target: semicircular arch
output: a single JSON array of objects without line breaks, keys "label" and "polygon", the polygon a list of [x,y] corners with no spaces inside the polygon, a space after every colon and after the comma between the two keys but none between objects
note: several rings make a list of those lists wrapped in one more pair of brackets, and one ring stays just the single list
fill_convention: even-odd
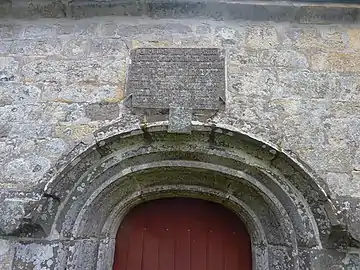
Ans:
[{"label": "semicircular arch", "polygon": [[254,256],[257,260],[256,265],[272,264],[262,254],[282,252],[289,258],[288,262],[295,270],[299,268],[298,248],[321,248],[328,238],[335,219],[332,205],[327,195],[316,179],[303,164],[272,146],[246,135],[222,127],[210,126],[196,126],[191,134],[169,134],[164,125],[156,125],[145,130],[138,129],[110,136],[98,136],[97,143],[76,156],[61,172],[53,174],[45,189],[46,193],[58,198],[59,203],[55,205],[49,215],[44,215],[46,199],[39,209],[39,221],[49,234],[58,236],[63,239],[97,237],[113,241],[115,237],[115,227],[119,225],[125,213],[141,202],[162,197],[180,196],[197,197],[220,202],[234,211],[247,224],[254,246],[258,247],[254,252]]}]

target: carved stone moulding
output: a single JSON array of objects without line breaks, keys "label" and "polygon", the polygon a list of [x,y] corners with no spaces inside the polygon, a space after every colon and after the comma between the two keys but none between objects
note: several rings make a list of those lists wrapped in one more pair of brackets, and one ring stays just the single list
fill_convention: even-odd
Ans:
[{"label": "carved stone moulding", "polygon": [[223,205],[238,215],[246,225],[252,240],[253,260],[254,269],[307,269],[301,267],[305,266],[311,269],[317,259],[317,254],[335,246],[332,238],[334,228],[340,228],[332,204],[322,186],[321,181],[305,166],[294,158],[274,147],[227,127],[204,125],[192,126],[192,134],[169,134],[167,125],[152,123],[145,129],[136,128],[109,135],[104,131],[98,142],[75,155],[58,170],[49,173],[44,193],[36,209],[31,212],[31,221],[43,229],[44,238],[58,249],[54,254],[54,262],[69,269],[108,269],[112,268],[116,232],[125,215],[135,206],[146,201],[167,197],[190,197],[213,201]]},{"label": "carved stone moulding", "polygon": [[115,15],[118,16],[147,16],[155,18],[208,18],[218,20],[242,20],[265,21],[282,21],[300,23],[355,23],[359,22],[360,18],[357,14],[359,13],[359,0],[335,1],[312,0],[304,1],[247,1],[215,0],[211,1],[195,0],[111,0],[107,1],[89,0],[64,0],[60,1],[46,0],[39,0],[35,1],[27,0],[5,0],[0,3],[0,17],[35,18],[39,17],[58,18],[78,18]]}]

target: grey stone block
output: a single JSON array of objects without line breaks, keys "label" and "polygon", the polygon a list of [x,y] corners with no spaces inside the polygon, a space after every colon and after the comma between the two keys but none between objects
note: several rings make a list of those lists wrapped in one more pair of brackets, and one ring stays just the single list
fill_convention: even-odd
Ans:
[{"label": "grey stone block", "polygon": [[39,102],[41,93],[40,89],[35,86],[31,85],[25,85],[16,83],[0,82],[0,104],[1,106],[14,104],[34,104],[38,102]]},{"label": "grey stone block", "polygon": [[177,107],[171,107],[169,111],[169,129],[168,131],[172,133],[190,133],[191,131],[192,110],[193,109]]},{"label": "grey stone block", "polygon": [[0,268],[3,269],[12,269],[12,263],[14,254],[13,253],[13,242],[12,242],[9,240],[4,239],[0,239]]},{"label": "grey stone block", "polygon": [[99,103],[95,104],[89,104],[85,106],[85,116],[92,120],[110,120],[117,119],[119,115],[119,108],[118,104],[106,104]]},{"label": "grey stone block", "polygon": [[20,242],[15,245],[15,255],[13,265],[13,269],[39,269],[37,270],[44,269],[60,269],[56,267],[56,259],[57,251],[59,248],[59,243],[52,243],[47,241],[41,242],[38,241],[33,243],[24,242]]},{"label": "grey stone block", "polygon": [[10,57],[0,57],[0,82],[9,82],[18,81],[19,79],[18,73],[17,75],[19,65],[17,61],[14,58]]}]

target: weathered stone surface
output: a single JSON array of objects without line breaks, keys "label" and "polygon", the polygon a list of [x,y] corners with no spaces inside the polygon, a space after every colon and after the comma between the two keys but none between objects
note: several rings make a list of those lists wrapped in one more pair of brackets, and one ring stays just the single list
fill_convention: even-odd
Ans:
[{"label": "weathered stone surface", "polygon": [[313,269],[329,269],[333,270],[342,269],[351,269],[349,270],[356,269],[358,266],[358,254],[347,254],[343,251],[329,250],[330,251],[322,252],[314,252],[313,255]]},{"label": "weathered stone surface", "polygon": [[43,59],[29,59],[22,65],[20,69],[22,77],[24,81],[29,83],[40,82],[52,82],[65,81],[67,76],[67,62],[63,61],[51,61]]},{"label": "weathered stone surface", "polygon": [[87,117],[92,120],[111,120],[116,119],[119,115],[119,106],[116,104],[103,104],[99,103],[101,104],[89,104],[85,107],[85,111],[86,117]]},{"label": "weathered stone surface", "polygon": [[277,82],[276,73],[273,69],[269,68],[265,68],[249,67],[242,69],[237,72],[237,68],[230,66],[228,70],[229,77],[228,80],[228,91],[234,94],[234,96],[239,95],[248,95],[254,97],[265,96],[269,97],[274,92],[277,86]]},{"label": "weathered stone surface", "polygon": [[9,240],[1,239],[0,240],[0,268],[3,269],[12,269],[13,254],[13,249],[12,244]]},{"label": "weathered stone surface", "polygon": [[57,160],[59,156],[66,152],[69,148],[69,145],[63,140],[59,138],[46,138],[48,139],[41,140],[36,142],[35,150],[35,154],[36,153],[40,155],[41,154],[51,159],[51,158],[55,161]]},{"label": "weathered stone surface", "polygon": [[294,26],[292,25],[288,27],[280,28],[280,34],[283,38],[284,45],[291,46],[296,48],[311,49],[315,49],[338,50],[345,49],[346,45],[346,34],[343,29],[344,28],[333,26],[325,27],[313,25],[311,26]]},{"label": "weathered stone surface", "polygon": [[7,125],[6,124],[2,124],[1,126],[0,124],[0,138],[6,138],[9,134],[11,128]]},{"label": "weathered stone surface", "polygon": [[90,44],[89,49],[90,56],[95,57],[99,57],[116,56],[123,57],[127,54],[127,50],[126,45],[123,39],[116,39],[118,38],[110,39],[106,39],[100,38],[98,39],[92,39]]},{"label": "weathered stone surface", "polygon": [[61,138],[67,139],[71,141],[80,141],[80,140],[93,132],[98,129],[98,126],[93,124],[92,125],[84,124],[82,125],[61,125],[56,127],[55,130],[55,136]]},{"label": "weathered stone surface", "polygon": [[125,55],[124,57],[108,58],[103,59],[101,63],[101,66],[100,75],[98,78],[101,83],[105,86],[109,84],[111,85],[115,85],[123,90],[124,88],[126,73],[127,71],[126,66]]},{"label": "weathered stone surface", "polygon": [[261,48],[265,49],[269,48],[273,48],[279,45],[279,40],[277,32],[275,27],[268,25],[263,25],[261,26],[253,26],[248,28],[246,34],[246,46],[257,48]]},{"label": "weathered stone surface", "polygon": [[260,52],[259,57],[260,58],[263,65],[272,66],[286,67],[293,68],[305,68],[309,67],[307,57],[302,53],[297,51],[291,50],[282,50],[278,51],[274,50],[270,50],[268,51],[264,51]]},{"label": "weathered stone surface", "polygon": [[87,36],[85,35],[97,36],[98,32],[98,28],[100,27],[100,23],[98,22],[88,21],[84,20],[80,20],[75,24],[70,21],[60,21],[56,23],[56,34],[59,36]]},{"label": "weathered stone surface", "polygon": [[41,39],[43,40],[35,39],[22,39],[13,41],[10,48],[10,54],[16,55],[27,56],[31,56],[35,55],[40,56],[55,55],[59,54],[60,50],[62,46],[62,42],[60,39],[52,38]]},{"label": "weathered stone surface", "polygon": [[[360,221],[360,211],[359,213],[360,207],[360,202],[359,198],[353,199],[349,199],[349,197],[346,198],[341,200],[345,203],[343,204],[348,207],[348,212],[347,219],[348,217],[349,230],[353,236],[357,239],[359,238],[360,234],[360,229],[358,225]],[[357,174],[354,178],[353,176],[353,181],[359,181]],[[357,260],[358,262],[360,258],[358,256]]]},{"label": "weathered stone surface", "polygon": [[8,54],[10,51],[12,44],[12,42],[10,41],[2,41],[4,40],[0,41],[0,55],[4,54]]},{"label": "weathered stone surface", "polygon": [[8,199],[4,199],[6,200],[2,200],[1,205],[2,213],[0,219],[0,227],[2,231],[2,233],[9,234],[13,232],[14,230],[18,229],[21,224],[22,220],[25,215],[25,206],[24,202]]},{"label": "weathered stone surface", "polygon": [[169,132],[178,133],[190,133],[191,131],[191,126],[192,110],[188,108],[174,107],[175,108],[170,108],[169,115]]},{"label": "weathered stone surface", "polygon": [[[348,193],[344,196],[348,196],[349,194],[354,197],[360,198],[360,191],[359,193],[360,185],[360,171],[356,170],[353,170],[351,174],[351,178],[352,182],[351,182],[350,186],[353,186],[352,190],[353,191]],[[360,235],[360,231],[359,229],[359,233]]]},{"label": "weathered stone surface", "polygon": [[66,62],[66,65],[67,69],[65,73],[67,77],[66,79],[71,82],[79,82],[87,84],[95,84],[98,82],[102,66],[101,67],[101,62],[97,59],[90,59],[88,60],[77,60]]},{"label": "weathered stone surface", "polygon": [[210,25],[211,24],[203,23],[195,27],[196,31],[195,29],[196,34],[210,34],[212,31],[212,29]]},{"label": "weathered stone surface", "polygon": [[[93,65],[91,61],[84,60],[78,64],[71,61],[58,61],[30,58],[23,62],[23,79],[27,84],[25,89],[30,89],[30,97],[20,94],[23,86],[6,82],[1,90],[12,89],[11,96],[7,90],[1,97],[2,106],[17,103],[33,103],[38,101],[39,90],[43,101],[59,101],[62,105],[55,108],[55,118],[41,116],[43,109],[32,107],[30,111],[22,108],[6,108],[3,115],[5,122],[22,120],[31,121],[71,122],[82,125],[91,120],[84,115],[84,109],[72,103],[80,102],[121,101],[124,96],[125,64],[126,51],[121,43],[122,37],[137,35],[144,34],[146,29],[150,29],[154,40],[160,39],[154,34],[161,33],[177,33],[179,42],[184,39],[188,45],[195,44],[196,38],[188,36],[197,29],[185,21],[180,25],[168,24],[162,27],[160,22],[152,23],[133,24],[128,20],[125,28],[117,22],[109,22],[119,28],[118,33],[122,35],[119,39],[92,39],[99,42],[99,51],[94,50],[94,57],[101,57],[102,54],[120,56],[121,59],[109,59]],[[246,51],[232,48],[229,64],[229,91],[234,98],[243,95],[265,95],[270,98],[283,99],[327,98],[349,100],[357,100],[359,97],[357,76],[349,75],[341,76],[326,71],[319,73],[306,70],[308,57],[305,51],[294,49],[261,49],[254,44],[254,48]],[[74,41],[78,35],[83,36],[82,41],[89,34],[92,38],[99,34],[100,25],[104,26],[102,31],[106,30],[105,23],[79,20],[76,24],[61,21],[52,26],[43,26],[39,23],[32,27],[11,24],[2,28],[8,38],[17,37],[13,32],[20,33],[26,28],[26,36],[33,42],[54,44],[48,35],[60,35],[63,40],[67,40],[70,35]],[[290,27],[283,33],[283,26],[272,27],[265,24],[263,33],[267,33],[270,29],[274,29],[280,39],[285,38],[284,45],[299,48],[303,46],[340,49],[342,41],[339,27],[314,26],[304,27]],[[263,130],[264,134],[273,133],[275,137],[281,137],[281,133],[275,120],[282,110],[277,105],[292,101],[276,101],[271,108],[279,108],[279,111],[268,112],[264,115],[256,113],[266,109],[263,105],[259,105],[247,98],[248,106],[244,102],[240,107],[246,110],[246,117],[237,121],[243,120],[250,121],[253,126],[250,130],[259,132]],[[232,40],[240,46],[243,39],[243,31],[247,28],[250,36],[252,29],[261,29],[263,25],[245,28],[244,25],[227,27],[222,23],[206,22],[196,31],[205,37],[204,41],[214,39]],[[51,128],[45,133],[39,132],[42,128],[29,125],[15,125],[11,135],[15,136],[24,135],[29,131],[30,136],[51,136]],[[335,103],[330,106],[330,113],[336,117],[344,117],[357,111],[355,103]],[[305,152],[306,136],[296,142],[302,142],[301,152]],[[293,133],[290,128],[289,133],[298,134],[299,130],[295,124]],[[250,114],[248,107],[254,106],[251,113],[258,116],[249,118]],[[108,46],[111,41],[120,42],[121,50],[116,44]],[[318,134],[311,145],[321,142]],[[328,115],[326,111],[318,111],[324,118]],[[239,110],[231,109],[231,114],[236,115]],[[293,105],[283,108],[292,112]],[[11,132],[7,127],[3,133],[7,135]],[[59,53],[55,50],[48,50],[49,53]],[[343,33],[349,33],[357,28],[353,28]],[[282,67],[277,71],[271,67]],[[35,86],[34,81],[42,82]],[[296,111],[304,109],[296,107]],[[254,68],[242,67],[248,65]],[[49,107],[49,112],[55,107]],[[302,70],[292,69],[298,67]],[[19,51],[19,57],[23,51]],[[17,110],[11,113],[11,109]],[[336,132],[331,136],[337,136]],[[270,67],[265,69],[261,66]]]},{"label": "weathered stone surface", "polygon": [[[71,255],[70,261],[67,266],[68,269],[79,270],[92,266],[94,267],[96,266],[98,249],[99,245],[99,240],[95,239],[86,239],[84,240],[79,240],[75,242],[73,247],[73,251]],[[84,254],[88,254],[85,256],[84,258]]]},{"label": "weathered stone surface", "polygon": [[118,98],[119,94],[121,94],[117,92],[120,91],[118,86],[103,84],[99,84],[90,82],[86,83],[77,83],[69,84],[65,83],[49,82],[39,83],[38,86],[42,91],[41,100],[45,102],[57,102],[67,104],[87,102],[100,102]]},{"label": "weathered stone surface", "polygon": [[343,76],[339,78],[339,84],[341,87],[339,92],[341,93],[341,98],[339,98],[339,99],[356,101],[355,100],[360,100],[360,78],[357,76],[353,76],[349,75],[347,76]]},{"label": "weathered stone surface", "polygon": [[12,23],[1,23],[0,26],[0,39],[3,40],[9,39],[10,40],[18,38],[21,38],[23,34],[23,28],[21,25]]},{"label": "weathered stone surface", "polygon": [[9,133],[9,138],[47,138],[53,136],[54,132],[54,126],[50,125],[38,125],[22,123],[18,123],[14,124],[11,124],[11,130]]},{"label": "weathered stone surface", "polygon": [[56,26],[53,24],[33,24],[24,28],[24,37],[27,38],[52,38],[56,36]]},{"label": "weathered stone surface", "polygon": [[307,57],[304,53],[297,51],[288,49],[284,50],[282,49],[278,50],[272,49],[257,50],[253,49],[242,49],[238,50],[232,50],[229,56],[232,65],[241,66],[252,66],[275,67],[298,68],[306,68],[309,66]]},{"label": "weathered stone surface", "polygon": [[[171,132],[180,131],[188,132],[191,125],[191,117],[194,111],[211,111],[215,112],[220,108],[219,103],[221,98],[224,102],[225,97],[224,93],[225,83],[225,65],[223,56],[220,50],[215,48],[140,48],[132,51],[131,58],[132,62],[129,69],[128,76],[126,93],[131,96],[131,106],[137,110],[146,111],[147,114],[154,115],[158,114],[153,110],[165,110],[170,109],[169,118],[169,129]],[[181,118],[181,111],[186,114]],[[149,109],[154,111],[149,113]],[[181,123],[176,123],[181,119]]]},{"label": "weathered stone surface", "polygon": [[282,3],[271,1],[270,3],[256,2],[232,2],[214,1],[210,2],[180,1],[175,2],[150,0],[146,2],[139,1],[121,1],[117,0],[99,1],[84,0],[66,1],[53,1],[39,0],[30,4],[25,0],[6,0],[0,6],[0,14],[2,17],[33,18],[45,17],[58,18],[77,18],[114,15],[123,16],[139,16],[143,15],[158,18],[195,18],[200,17],[209,19],[224,20],[230,20],[277,21],[295,22],[304,24],[309,23],[329,24],[330,23],[355,23],[359,21],[357,14],[358,10],[358,6],[354,5],[347,5],[347,3],[353,3],[353,0],[348,0],[337,5],[328,5],[328,3],[321,3],[316,4],[308,3],[296,3],[299,1],[293,1]]},{"label": "weathered stone surface", "polygon": [[355,53],[343,52],[323,52],[321,53],[316,53],[311,56],[311,66],[313,70],[318,71],[324,71],[345,72],[343,73],[350,72],[360,72],[360,58],[359,54]]},{"label": "weathered stone surface", "polygon": [[215,27],[215,39],[220,41],[219,44],[225,48],[230,47],[242,47],[244,46],[245,36],[245,28],[235,27],[231,27],[230,25],[228,26],[221,26]]},{"label": "weathered stone surface", "polygon": [[300,18],[299,21],[301,23],[327,24],[332,22],[337,23],[345,22],[354,18],[351,10],[344,9],[340,6],[329,6],[324,9],[320,6],[314,5],[313,7],[307,6],[300,7],[298,13],[297,11],[297,16]]},{"label": "weathered stone surface", "polygon": [[168,108],[172,106],[180,106],[189,107],[195,109],[216,109],[217,105],[218,97],[223,90],[224,84],[224,63],[217,49],[139,49],[134,52],[132,64],[130,68],[127,88],[127,92],[133,94],[132,104],[134,107],[149,108]]},{"label": "weathered stone surface", "polygon": [[352,191],[354,187],[351,185],[353,184],[348,174],[344,173],[329,172],[327,175],[326,179],[332,192],[341,196],[352,194]]},{"label": "weathered stone surface", "polygon": [[144,35],[149,35],[160,36],[166,34],[166,35],[171,34],[187,34],[192,32],[192,29],[188,26],[178,23],[153,24],[155,23],[145,24],[129,25],[109,23],[102,26],[102,32],[105,36],[114,37],[118,37],[122,38],[131,36],[132,37]]},{"label": "weathered stone surface", "polygon": [[64,44],[63,48],[62,53],[65,57],[74,58],[84,58],[88,56],[90,51],[90,40],[87,38],[78,37],[74,38],[70,38],[65,40],[63,40]]},{"label": "weathered stone surface", "polygon": [[26,183],[33,182],[35,183],[40,180],[42,176],[46,171],[50,169],[50,163],[49,159],[39,156],[31,155],[26,157],[26,156],[13,160],[6,165],[4,173],[4,182],[9,182]]},{"label": "weathered stone surface", "polygon": [[[48,194],[44,197],[49,204],[42,220],[45,230],[49,233],[53,220],[49,217],[63,201],[55,196],[61,194],[62,199],[77,184],[68,206],[76,208],[89,197],[83,193],[94,187],[90,182],[76,184],[83,172],[92,161],[83,150],[93,144],[99,160],[115,149],[102,144],[105,138],[119,145],[136,132],[141,134],[133,143],[143,143],[137,151],[163,150],[164,143],[153,145],[154,139],[148,131],[153,125],[133,114],[126,105],[125,83],[129,78],[130,50],[136,48],[219,48],[224,51],[226,71],[225,110],[210,118],[214,125],[228,125],[232,131],[228,134],[247,133],[300,159],[317,173],[330,201],[337,201],[336,214],[340,222],[345,225],[347,237],[353,241],[349,250],[336,252],[327,250],[326,242],[322,247],[299,247],[300,269],[357,269],[360,262],[355,239],[359,239],[360,157],[359,143],[360,133],[360,97],[358,25],[336,24],[327,25],[309,24],[314,21],[323,23],[329,19],[329,15],[317,13],[313,15],[296,6],[283,8],[274,2],[252,8],[253,3],[215,3],[209,11],[209,3],[174,7],[164,7],[152,1],[146,6],[153,17],[182,16],[190,11],[194,15],[202,14],[214,19],[157,19],[138,17],[103,17],[74,20],[5,20],[0,25],[0,219],[3,235],[21,226],[21,235],[28,236],[23,224],[32,222],[30,206],[24,197],[9,197],[2,192],[10,189],[24,191],[41,190],[52,179],[49,175],[58,175],[67,162],[84,162],[78,170],[70,173],[56,194]],[[98,239],[65,240],[63,244],[58,242],[59,231],[50,233],[55,240],[48,242],[44,240],[15,243],[0,239],[0,268],[9,269],[66,267],[66,261],[70,257],[69,269],[81,260],[83,270],[96,262]],[[174,163],[181,159],[204,161],[204,157],[191,152],[200,149],[203,144],[213,146],[215,137],[209,136],[190,145],[178,140],[189,135],[168,134],[168,139],[180,152],[190,148],[188,156],[175,155],[168,156]],[[103,209],[130,190],[145,189],[164,179],[149,179],[138,177],[142,180],[106,193],[96,204]],[[271,269],[292,269],[292,262],[296,256],[288,247],[276,246],[271,251]],[[188,108],[172,109],[175,132],[189,132]],[[257,152],[247,161],[253,162],[255,157],[264,157],[264,163],[277,167],[276,157],[282,155],[264,143],[264,152]],[[205,179],[215,179],[211,187],[224,188],[224,181],[209,174],[205,177],[173,179],[174,183],[201,183]],[[244,184],[239,187],[232,184],[226,187],[226,192],[238,192],[249,206],[260,202],[258,197],[251,199]],[[140,83],[150,76],[148,72],[149,59],[144,58],[137,70]],[[145,157],[139,154],[139,158],[125,161],[135,166],[148,162],[157,162],[152,155]],[[209,77],[199,83],[196,93],[209,97]],[[270,22],[230,21],[229,18],[243,18],[287,20],[283,23]],[[95,15],[89,10],[83,13],[77,5],[77,10],[67,10],[66,16],[84,16]],[[330,10],[334,20],[341,20],[336,14],[344,14],[343,20],[350,21],[349,16],[339,8]],[[309,205],[319,200],[306,188],[297,194],[313,200]],[[299,228],[295,226],[300,245],[310,245]],[[279,231],[267,233],[273,242],[283,243]],[[206,161],[213,160],[218,147],[208,147]],[[83,226],[91,236],[103,225],[89,225]],[[316,217],[321,235],[326,235],[326,222]],[[263,221],[268,215],[268,207],[257,208]],[[296,186],[298,177],[288,172],[286,179]],[[162,72],[180,75],[180,70],[172,71],[163,63]],[[91,256],[82,260],[81,252],[73,247],[86,249]],[[219,139],[220,148],[229,145],[229,137]],[[189,104],[201,107],[204,103],[194,99],[188,99]],[[114,246],[106,242],[99,254],[105,253]],[[105,167],[124,155],[115,153],[116,158],[103,163]],[[276,226],[275,213],[270,221],[263,222],[270,226]],[[301,214],[298,221],[293,224],[309,224]],[[186,56],[185,60],[197,60],[204,56]],[[43,15],[57,16],[49,7]],[[64,226],[70,226],[69,220],[76,216],[69,214]],[[292,216],[298,207],[285,209]],[[123,138],[111,137],[127,131]],[[290,223],[280,222],[282,231]],[[166,101],[170,96],[163,94],[160,101]],[[246,144],[250,148],[241,148],[245,154],[253,148]],[[147,80],[146,85],[154,86],[154,80]],[[109,175],[100,173],[102,179],[110,179]],[[179,94],[174,86],[171,93],[175,96]],[[283,207],[289,207],[288,201],[281,201]],[[142,13],[131,6],[128,11]],[[198,138],[199,134],[194,132],[189,138]],[[76,143],[80,147],[68,154]],[[242,165],[236,162],[235,169],[240,170]],[[36,9],[31,8],[32,16],[36,17]],[[14,265],[11,266],[14,256],[14,246],[16,250]],[[258,176],[263,184],[267,178]],[[91,213],[97,213],[98,208],[94,207]],[[301,14],[309,19],[300,19]],[[135,152],[128,151],[129,157]]]},{"label": "weathered stone surface", "polygon": [[277,269],[282,270],[294,268],[294,264],[292,256],[292,250],[289,248],[287,249],[283,247],[279,247],[271,246],[269,250],[270,265],[270,269]]},{"label": "weathered stone surface", "polygon": [[317,73],[312,72],[306,69],[291,70],[283,69],[277,72],[279,83],[275,89],[274,94],[274,98],[294,98],[311,99],[342,98],[341,88],[339,85],[339,78],[337,74]]},{"label": "weathered stone surface", "polygon": [[[48,106],[42,103],[28,104],[18,104],[6,105],[0,108],[1,113],[0,117],[0,121],[9,123],[13,124],[20,123],[29,124],[48,125],[52,123],[56,122],[56,115],[57,114],[53,115],[51,110],[53,106]],[[36,127],[36,125],[33,126]]]},{"label": "weathered stone surface", "polygon": [[39,102],[41,93],[40,89],[35,86],[31,85],[27,85],[15,83],[9,83],[1,82],[0,85],[0,106],[15,104],[34,104],[38,102]]},{"label": "weathered stone surface", "polygon": [[8,82],[17,81],[19,80],[17,72],[18,72],[18,63],[14,58],[10,57],[0,57],[0,82]]},{"label": "weathered stone surface", "polygon": [[55,267],[55,258],[54,258],[56,251],[59,247],[59,243],[17,243],[15,247],[15,252],[14,265],[15,269],[54,269]]},{"label": "weathered stone surface", "polygon": [[355,28],[353,29],[349,29],[348,28],[347,33],[349,40],[349,47],[356,50],[360,50],[360,29]]}]

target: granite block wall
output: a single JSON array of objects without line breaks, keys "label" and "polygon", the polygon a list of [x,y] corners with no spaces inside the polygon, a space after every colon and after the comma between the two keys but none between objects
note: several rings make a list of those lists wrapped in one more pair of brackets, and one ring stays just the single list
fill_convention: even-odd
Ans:
[{"label": "granite block wall", "polygon": [[[7,18],[0,19],[0,202],[7,210],[1,214],[0,220],[7,226],[16,228],[16,224],[7,224],[9,217],[27,212],[14,202],[20,197],[30,200],[43,185],[44,174],[65,154],[80,142],[88,140],[92,133],[100,128],[123,120],[123,127],[139,122],[124,104],[126,72],[131,49],[141,47],[219,47],[225,49],[227,70],[226,109],[214,116],[214,122],[228,125],[294,154],[316,172],[324,181],[329,195],[336,204],[336,211],[355,237],[360,240],[360,26],[355,23],[314,23],[238,20],[217,20],[209,18],[162,18],[109,16],[76,19],[62,18],[41,18],[36,20]],[[0,269],[9,269],[14,255],[17,259],[20,244],[12,244],[12,240],[5,237],[0,242]],[[9,191],[18,193],[17,198],[8,198]],[[41,249],[45,257],[53,250]],[[354,268],[333,268],[338,269],[358,269]]]}]

